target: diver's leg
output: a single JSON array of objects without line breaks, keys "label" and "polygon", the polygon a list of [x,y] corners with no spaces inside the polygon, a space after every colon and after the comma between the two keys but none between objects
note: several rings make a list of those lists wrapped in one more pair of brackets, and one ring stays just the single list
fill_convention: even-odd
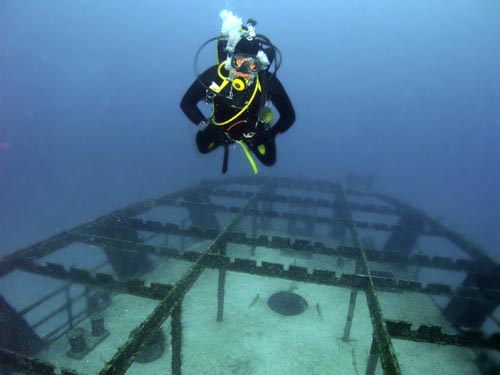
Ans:
[{"label": "diver's leg", "polygon": [[252,142],[252,144],[248,144],[250,149],[257,157],[261,163],[267,166],[273,166],[276,162],[276,153],[275,136],[269,136],[264,138],[260,139],[256,142]]},{"label": "diver's leg", "polygon": [[196,138],[196,142],[198,150],[202,153],[208,153],[214,150],[222,144],[221,139],[220,130],[216,126],[210,125],[203,131],[198,131]]}]

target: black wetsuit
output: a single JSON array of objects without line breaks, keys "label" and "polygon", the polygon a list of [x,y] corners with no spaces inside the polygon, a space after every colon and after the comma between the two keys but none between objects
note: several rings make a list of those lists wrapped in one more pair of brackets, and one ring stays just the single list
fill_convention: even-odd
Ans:
[{"label": "black wetsuit", "polygon": [[[262,71],[256,79],[241,92],[232,87],[232,82],[228,81],[218,94],[212,93],[213,112],[209,124],[205,130],[198,132],[196,139],[198,150],[202,153],[209,153],[221,145],[231,143],[242,140],[264,165],[270,166],[276,162],[276,155],[275,136],[288,130],[295,120],[295,112],[290,100],[281,82],[267,71]],[[225,80],[221,78],[220,74],[226,77],[230,74],[224,67],[215,65],[204,72],[189,88],[181,100],[181,108],[188,118],[197,125],[206,119],[198,107],[198,103],[207,98],[207,87],[214,82],[220,86],[224,85]],[[271,127],[259,121],[259,114],[263,101],[261,96],[263,91],[267,93],[266,100],[271,101],[279,114],[279,120]]]}]

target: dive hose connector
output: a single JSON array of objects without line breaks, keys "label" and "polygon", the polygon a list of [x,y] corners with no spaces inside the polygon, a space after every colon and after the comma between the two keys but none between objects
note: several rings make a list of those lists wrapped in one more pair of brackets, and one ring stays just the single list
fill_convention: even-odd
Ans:
[{"label": "dive hose connector", "polygon": [[204,131],[208,126],[210,121],[206,119],[202,120],[198,125],[198,127],[199,131]]}]

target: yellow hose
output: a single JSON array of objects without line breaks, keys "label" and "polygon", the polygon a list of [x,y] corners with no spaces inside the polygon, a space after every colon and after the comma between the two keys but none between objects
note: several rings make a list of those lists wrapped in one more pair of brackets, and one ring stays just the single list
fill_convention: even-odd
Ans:
[{"label": "yellow hose", "polygon": [[244,143],[243,141],[239,140],[240,141],[236,141],[242,148],[248,160],[252,167],[254,174],[256,174],[258,173],[258,169],[256,164],[252,157],[250,152],[247,147]]}]

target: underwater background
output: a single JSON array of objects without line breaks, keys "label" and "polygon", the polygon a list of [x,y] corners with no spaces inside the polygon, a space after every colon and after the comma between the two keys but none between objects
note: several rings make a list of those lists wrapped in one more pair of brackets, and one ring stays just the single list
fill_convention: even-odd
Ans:
[{"label": "underwater background", "polygon": [[[375,190],[391,194],[432,215],[498,255],[500,240],[500,68],[500,2],[493,0],[412,0],[290,1],[70,0],[0,0],[0,256],[126,205],[209,178],[221,177],[222,150],[206,155],[199,154],[194,143],[196,129],[181,112],[178,102],[195,77],[192,61],[199,46],[220,31],[219,11],[229,9],[245,20],[250,17],[257,20],[257,32],[265,34],[280,48],[284,61],[278,73],[296,109],[297,121],[291,129],[277,138],[278,162],[273,168],[260,167],[261,175],[298,176],[341,181],[351,172],[375,175]],[[241,150],[233,148],[230,156],[228,176],[251,175],[252,171]],[[214,63],[215,51],[201,55],[200,71]]]}]

